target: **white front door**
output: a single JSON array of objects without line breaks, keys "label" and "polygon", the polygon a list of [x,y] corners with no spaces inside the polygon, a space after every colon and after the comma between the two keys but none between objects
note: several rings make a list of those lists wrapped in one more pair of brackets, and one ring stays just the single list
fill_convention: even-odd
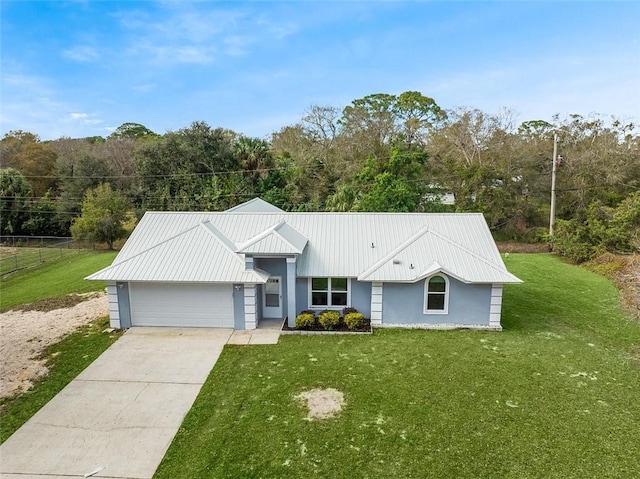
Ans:
[{"label": "white front door", "polygon": [[282,294],[281,277],[277,276],[271,276],[263,286],[262,290],[263,292],[263,318],[271,318],[282,319]]}]

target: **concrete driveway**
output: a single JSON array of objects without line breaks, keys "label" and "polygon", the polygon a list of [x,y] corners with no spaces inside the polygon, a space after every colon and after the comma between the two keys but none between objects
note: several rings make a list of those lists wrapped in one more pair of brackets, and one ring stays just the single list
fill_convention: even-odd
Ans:
[{"label": "concrete driveway", "polygon": [[0,475],[4,478],[43,478],[81,476],[95,472],[94,477],[135,478],[151,478],[190,407],[232,333],[231,329],[132,328],[35,415],[0,447]]}]

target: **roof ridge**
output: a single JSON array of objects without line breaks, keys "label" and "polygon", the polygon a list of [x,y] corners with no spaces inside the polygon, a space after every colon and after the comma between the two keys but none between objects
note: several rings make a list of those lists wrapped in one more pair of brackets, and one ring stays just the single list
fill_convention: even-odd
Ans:
[{"label": "roof ridge", "polygon": [[277,227],[278,227],[286,221],[282,219],[273,225],[268,227],[254,236],[245,241],[246,242],[238,244],[238,251],[241,251],[257,243],[268,236],[275,231]]},{"label": "roof ridge", "polygon": [[237,245],[229,238],[218,228],[214,225],[213,225],[209,219],[205,219],[198,224],[198,226],[202,226],[207,232],[213,236],[220,242],[230,251],[233,253],[237,253],[238,249]]}]

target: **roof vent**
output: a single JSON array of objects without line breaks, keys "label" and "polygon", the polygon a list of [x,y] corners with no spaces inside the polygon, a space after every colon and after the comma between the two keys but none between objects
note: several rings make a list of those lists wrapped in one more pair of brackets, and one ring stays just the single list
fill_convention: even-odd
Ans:
[{"label": "roof vent", "polygon": [[375,245],[372,241],[371,246],[371,248],[375,248]]},{"label": "roof vent", "polygon": [[410,265],[410,269],[414,269],[414,266],[412,262]]},{"label": "roof vent", "polygon": [[401,261],[398,259],[394,259],[393,262],[393,264],[397,265],[401,264]]}]

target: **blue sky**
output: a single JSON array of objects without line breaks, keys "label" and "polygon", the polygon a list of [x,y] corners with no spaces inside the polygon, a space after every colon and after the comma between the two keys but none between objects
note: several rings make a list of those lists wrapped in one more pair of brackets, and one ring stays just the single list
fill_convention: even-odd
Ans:
[{"label": "blue sky", "polygon": [[198,120],[264,139],[282,127],[296,123],[311,105],[344,107],[353,100],[374,93],[398,94],[413,89],[433,98],[442,108],[476,107],[493,114],[505,107],[515,111],[517,120],[550,119],[554,113],[588,115],[594,112],[640,122],[640,2],[443,2],[227,2],[1,1],[1,100],[0,135],[15,129],[30,131],[44,139],[107,135],[123,122],[139,122],[159,133],[178,129]]}]

